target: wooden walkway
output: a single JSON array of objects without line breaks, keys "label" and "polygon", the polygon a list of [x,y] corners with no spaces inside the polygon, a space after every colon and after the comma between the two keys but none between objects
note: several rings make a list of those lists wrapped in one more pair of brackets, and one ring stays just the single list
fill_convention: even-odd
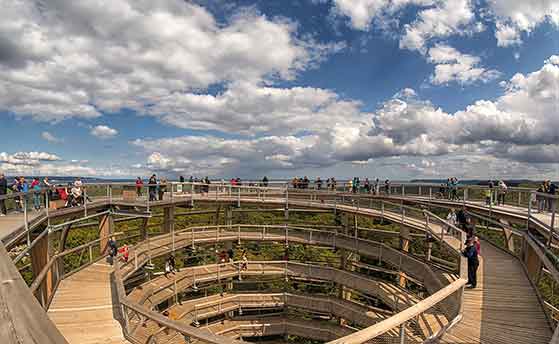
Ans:
[{"label": "wooden walkway", "polygon": [[70,344],[84,344],[105,343],[109,344],[128,343],[123,337],[121,324],[113,318],[117,311],[113,301],[110,279],[110,274],[114,268],[105,263],[99,261],[63,280],[60,284],[48,311],[49,316]]},{"label": "wooden walkway", "polygon": [[[440,343],[469,344],[477,343],[484,344],[548,344],[552,336],[550,327],[534,290],[518,260],[487,243],[483,243],[482,250],[483,255],[478,273],[478,289],[467,290],[464,297],[464,313],[462,321],[441,339]],[[123,338],[121,325],[114,319],[115,309],[110,280],[111,267],[103,263],[95,263],[62,281],[50,306],[48,314],[69,343],[91,344],[96,343],[127,343]],[[16,214],[0,218],[0,238],[6,236],[22,225],[23,215]],[[506,206],[504,210],[513,211],[514,206]],[[271,199],[263,203],[275,203],[278,199]],[[542,220],[547,219],[547,214],[540,214]],[[518,212],[526,210],[521,207]],[[362,207],[360,211],[368,211]]]},{"label": "wooden walkway", "polygon": [[485,344],[547,344],[551,340],[552,334],[544,313],[535,292],[525,272],[517,259],[487,243],[482,242],[482,256],[478,273],[478,285],[476,289],[466,289],[464,297],[464,310],[463,319],[447,334],[442,338],[441,343],[464,344],[472,344],[476,343]]}]

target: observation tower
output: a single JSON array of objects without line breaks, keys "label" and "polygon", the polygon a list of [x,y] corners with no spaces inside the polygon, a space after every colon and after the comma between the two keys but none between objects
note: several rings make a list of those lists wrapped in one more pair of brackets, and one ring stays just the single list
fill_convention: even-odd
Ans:
[{"label": "observation tower", "polygon": [[[150,200],[149,184],[138,190],[124,183],[84,185],[85,204],[60,208],[47,189],[39,192],[46,205],[41,211],[27,210],[31,194],[13,194],[3,197],[7,203],[22,202],[24,211],[0,218],[0,343],[77,343],[196,343],[229,344],[245,342],[274,343],[386,344],[429,343],[545,344],[558,342],[556,296],[559,274],[556,255],[559,238],[555,210],[539,214],[531,206],[537,197],[558,198],[521,188],[509,188],[504,206],[484,203],[484,186],[460,186],[457,201],[437,196],[438,184],[394,184],[384,193],[353,193],[342,190],[294,189],[283,183],[270,183],[267,187],[168,182],[159,197]],[[450,208],[463,213],[470,219],[481,242],[477,288],[467,288],[467,264],[463,252],[467,234],[461,228],[445,220]]]}]

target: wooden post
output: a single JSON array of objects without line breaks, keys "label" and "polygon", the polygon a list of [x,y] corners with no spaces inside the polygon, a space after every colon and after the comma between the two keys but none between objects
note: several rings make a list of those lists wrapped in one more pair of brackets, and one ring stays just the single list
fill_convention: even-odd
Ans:
[{"label": "wooden post", "polygon": [[[400,226],[400,249],[405,252],[409,252],[410,240],[410,231],[408,227],[401,225]],[[398,278],[400,287],[405,288],[406,286],[406,275],[400,271],[399,278]]]},{"label": "wooden post", "polygon": [[99,226],[100,247],[100,251],[102,254],[106,252],[108,246],[109,236],[113,233],[114,229],[114,221],[112,215],[107,214],[100,217]]},{"label": "wooden post", "polygon": [[[31,263],[32,271],[34,276],[38,276],[39,274],[48,263],[50,259],[49,254],[49,242],[48,235],[45,235],[35,243],[31,249]],[[39,301],[44,300],[42,304],[43,308],[47,309],[47,304],[49,299],[53,292],[52,267],[47,273],[38,290],[39,294],[38,297]]]},{"label": "wooden post", "polygon": [[163,217],[163,221],[161,229],[163,233],[168,233],[172,232],[174,225],[174,215],[175,207],[173,206],[169,206],[171,207],[166,207],[162,210],[164,211]]}]

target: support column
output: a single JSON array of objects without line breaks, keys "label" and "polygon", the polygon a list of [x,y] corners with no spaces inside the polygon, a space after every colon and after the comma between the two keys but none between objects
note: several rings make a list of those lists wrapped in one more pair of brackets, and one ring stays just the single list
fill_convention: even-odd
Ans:
[{"label": "support column", "polygon": [[[410,239],[410,233],[409,228],[406,227],[402,225],[400,227],[400,249],[404,252],[408,253],[409,251]],[[405,288],[406,286],[406,275],[400,271],[400,273],[398,279],[398,283],[400,287]]]},{"label": "support column", "polygon": [[142,240],[147,240],[148,236],[148,226],[149,218],[145,217],[147,218],[143,218],[142,223],[140,227],[140,236]]},{"label": "support column", "polygon": [[100,217],[99,226],[100,248],[101,252],[104,253],[106,252],[108,245],[109,237],[114,231],[114,220],[112,215],[108,214]]},{"label": "support column", "polygon": [[[515,247],[513,235],[512,230],[511,230],[507,228],[503,227],[503,234],[506,246],[509,251],[509,252],[514,253],[515,251]],[[502,219],[499,221],[505,225],[505,226],[510,227],[510,225],[508,221]]]},{"label": "support column", "polygon": [[[31,249],[31,265],[33,274],[36,278],[39,274],[48,263],[50,259],[49,252],[49,240],[48,235],[44,235],[41,239],[39,239]],[[43,308],[46,308],[49,299],[53,292],[53,280],[52,267],[47,273],[39,289],[38,294],[39,301],[44,300]]]},{"label": "support column", "polygon": [[225,224],[228,226],[232,226],[233,222],[233,210],[231,206],[227,206],[225,209]]},{"label": "support column", "polygon": [[172,206],[171,207],[167,207],[163,209],[164,212],[163,217],[163,221],[161,229],[163,233],[169,233],[173,231],[174,223],[174,216],[175,208],[176,207]]}]

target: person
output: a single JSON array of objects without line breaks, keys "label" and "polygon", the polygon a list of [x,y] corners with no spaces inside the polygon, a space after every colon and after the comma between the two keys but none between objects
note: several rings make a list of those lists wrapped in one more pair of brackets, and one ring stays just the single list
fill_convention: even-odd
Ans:
[{"label": "person", "polygon": [[476,236],[472,237],[474,238],[474,245],[476,248],[478,256],[482,255],[481,254],[481,246],[480,239]]},{"label": "person", "polygon": [[351,178],[349,181],[348,179],[347,186],[348,192],[352,192],[353,188],[353,181]]},{"label": "person", "polygon": [[478,252],[474,242],[474,238],[467,239],[467,245],[464,251],[463,250],[463,255],[467,258],[468,266],[468,278],[467,287],[472,289],[477,287],[477,270],[479,265]]},{"label": "person", "polygon": [[241,262],[241,269],[242,271],[246,271],[248,268],[248,259],[246,250],[244,250],[242,251]]},{"label": "person", "polygon": [[456,226],[457,218],[457,216],[454,208],[451,208],[448,214],[447,215],[446,219],[449,225],[447,229],[447,233],[450,232],[452,227],[450,226]]},{"label": "person", "polygon": [[484,190],[485,202],[486,205],[489,206],[492,204],[491,188],[488,188]]},{"label": "person", "polygon": [[390,195],[391,193],[391,189],[390,180],[388,179],[386,179],[384,184],[385,192],[386,195]]},{"label": "person", "polygon": [[232,262],[234,257],[234,252],[232,248],[230,248],[227,250],[228,262]]},{"label": "person", "polygon": [[4,174],[0,172],[0,216],[6,216],[7,212],[7,210],[5,204],[5,200],[4,198],[7,194],[8,189],[8,185],[7,180]]},{"label": "person", "polygon": [[475,224],[472,218],[471,217],[467,217],[466,220],[466,222],[464,226],[464,229],[467,235],[467,238],[471,238],[475,236]]},{"label": "person", "polygon": [[175,275],[176,268],[176,264],[175,260],[174,255],[171,254],[167,259],[165,263],[165,270],[164,274],[166,278],[168,278],[168,274],[171,273],[174,275]]},{"label": "person", "polygon": [[497,205],[505,205],[505,200],[508,187],[507,186],[502,179],[501,181],[500,179],[498,186],[498,198]]},{"label": "person", "polygon": [[310,183],[310,181],[308,177],[306,175],[303,179],[303,187],[304,189],[308,189],[308,187]]},{"label": "person", "polygon": [[150,178],[148,182],[149,186],[149,201],[156,201],[156,193],[157,183],[157,179],[155,174],[153,174]]},{"label": "person", "polygon": [[211,182],[208,176],[206,176],[204,180],[204,190],[206,194],[208,194],[210,189],[210,186]]},{"label": "person", "polygon": [[268,180],[267,176],[264,176],[262,180],[262,184],[264,187],[268,187],[269,180]]},{"label": "person", "polygon": [[331,180],[332,186],[332,191],[336,191],[337,187],[337,182],[335,178],[333,176]]},{"label": "person", "polygon": [[43,180],[43,186],[46,190],[47,188],[46,195],[48,197],[45,197],[45,207],[47,207],[49,206],[48,202],[53,198],[53,193],[54,185],[50,183],[49,178],[48,176],[45,176]]},{"label": "person", "polygon": [[140,197],[142,196],[143,183],[143,179],[142,181],[141,177],[137,177],[135,184],[137,193],[137,196]]},{"label": "person", "polygon": [[116,240],[114,236],[110,238],[109,242],[108,240],[108,245],[107,247],[109,251],[109,263],[112,265],[114,261],[114,257],[118,256],[117,255],[118,249],[118,245]]},{"label": "person", "polygon": [[459,228],[464,229],[467,221],[466,213],[464,208],[460,208],[458,212],[456,212],[456,222]]},{"label": "person", "polygon": [[162,178],[160,181],[158,191],[159,201],[163,200],[165,192],[166,192],[167,184],[167,180],[166,178]]},{"label": "person", "polygon": [[451,192],[450,199],[454,201],[459,200],[458,193],[458,179],[455,177],[454,177],[450,179],[451,187]]},{"label": "person", "polygon": [[370,183],[368,178],[365,178],[364,185],[364,189],[366,193],[370,193],[371,192]]},{"label": "person", "polygon": [[495,202],[495,193],[494,188],[495,190],[495,182],[494,184],[493,180],[490,180],[488,184],[489,191],[490,197],[490,204],[494,204]]},{"label": "person", "polygon": [[35,211],[39,211],[41,207],[41,187],[40,182],[38,177],[35,177],[32,182],[31,185],[31,189],[33,192],[33,204]]},{"label": "person", "polygon": [[543,194],[546,193],[546,185],[545,181],[540,184],[540,185],[537,190],[536,199],[538,212],[540,213],[544,212],[546,203],[545,198]]},{"label": "person", "polygon": [[226,263],[227,261],[227,254],[225,250],[221,250],[223,251],[218,252],[218,263]]},{"label": "person", "polygon": [[[15,177],[10,187],[12,192],[14,193],[18,193],[20,192],[19,177]],[[21,197],[17,197],[14,201],[15,201],[15,210],[19,212],[22,211],[22,199]]]},{"label": "person", "polygon": [[23,176],[21,176],[19,182],[19,192],[24,193],[26,194],[20,197],[20,200],[22,208],[25,207],[27,208],[28,200],[29,195],[27,194],[29,191],[29,185]]},{"label": "person", "polygon": [[374,188],[375,189],[374,192],[376,196],[380,195],[380,182],[379,178],[376,178]]},{"label": "person", "polygon": [[316,179],[315,184],[317,188],[317,190],[321,190],[322,188],[322,183],[323,183],[320,177],[316,177],[318,178]]},{"label": "person", "polygon": [[[555,196],[557,192],[557,185],[549,180],[548,181],[548,188],[547,193],[551,196]],[[553,212],[555,205],[556,200],[554,198],[550,197],[548,201],[548,210],[549,212]]]}]

